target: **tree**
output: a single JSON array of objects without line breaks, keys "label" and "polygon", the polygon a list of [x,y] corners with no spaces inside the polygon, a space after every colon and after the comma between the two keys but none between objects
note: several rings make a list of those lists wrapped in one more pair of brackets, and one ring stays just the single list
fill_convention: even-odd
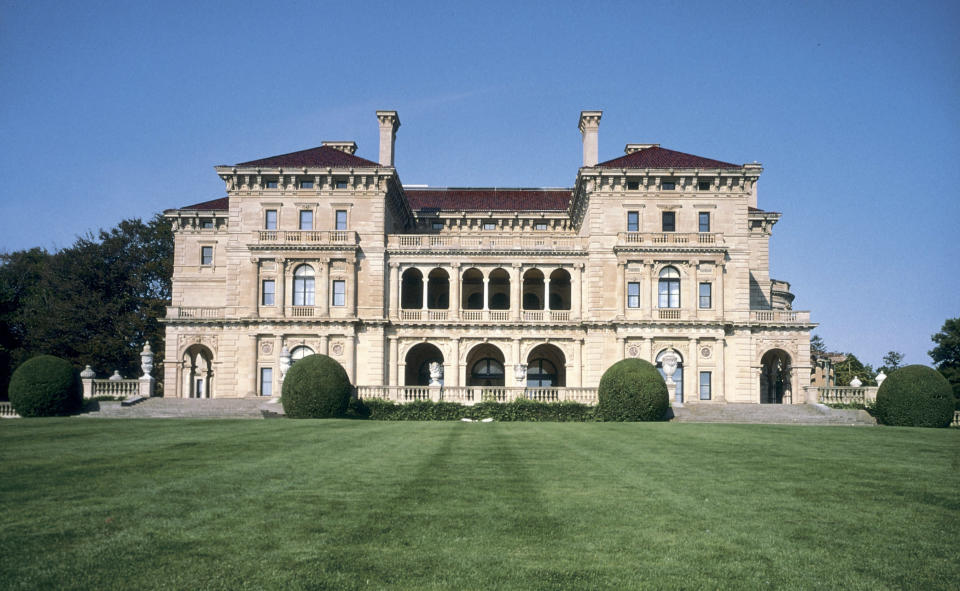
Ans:
[{"label": "tree", "polygon": [[822,338],[818,335],[812,335],[810,341],[810,349],[811,355],[822,355],[826,354],[827,350],[826,344]]},{"label": "tree", "polygon": [[863,364],[853,353],[847,353],[845,360],[834,364],[835,384],[838,386],[849,386],[852,379],[855,377],[859,378],[863,385],[876,385],[875,378],[876,373],[870,364]]},{"label": "tree", "polygon": [[891,350],[883,357],[883,364],[879,369],[887,375],[903,366],[904,355],[899,352]]},{"label": "tree", "polygon": [[960,409],[960,317],[946,320],[940,331],[930,337],[937,346],[928,353],[932,359],[936,368],[947,380],[951,385],[958,409]]}]

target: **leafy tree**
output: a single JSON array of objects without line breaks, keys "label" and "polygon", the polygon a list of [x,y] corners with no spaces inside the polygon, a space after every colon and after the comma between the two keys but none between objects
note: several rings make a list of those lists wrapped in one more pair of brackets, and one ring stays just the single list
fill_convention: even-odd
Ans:
[{"label": "leafy tree", "polygon": [[891,350],[883,357],[883,364],[879,369],[887,375],[903,366],[904,355],[899,352]]},{"label": "leafy tree", "polygon": [[929,353],[937,369],[947,380],[950,384],[956,401],[956,406],[960,410],[960,317],[946,320],[940,331],[931,337],[936,345]]},{"label": "leafy tree", "polygon": [[876,373],[870,364],[863,364],[853,353],[847,353],[844,361],[834,364],[835,384],[838,386],[849,386],[852,379],[855,377],[859,378],[863,385],[876,385],[875,378]]},{"label": "leafy tree", "polygon": [[812,335],[810,341],[810,349],[811,355],[822,355],[826,354],[827,350],[826,344],[822,338],[818,335]]}]

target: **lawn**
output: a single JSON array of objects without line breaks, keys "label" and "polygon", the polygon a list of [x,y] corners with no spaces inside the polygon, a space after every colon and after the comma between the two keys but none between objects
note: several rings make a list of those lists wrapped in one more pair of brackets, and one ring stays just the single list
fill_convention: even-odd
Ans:
[{"label": "lawn", "polygon": [[71,418],[0,421],[0,589],[632,589],[636,588],[957,589],[960,573],[960,430],[688,424],[408,423],[349,421],[294,421],[104,420]]}]

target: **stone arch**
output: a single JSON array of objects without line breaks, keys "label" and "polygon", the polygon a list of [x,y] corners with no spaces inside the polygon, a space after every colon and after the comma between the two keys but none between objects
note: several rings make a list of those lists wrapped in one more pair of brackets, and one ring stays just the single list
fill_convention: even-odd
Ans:
[{"label": "stone arch", "polygon": [[189,346],[184,350],[181,360],[182,372],[181,390],[182,397],[195,398],[211,398],[214,394],[213,352],[203,344],[196,343]]},{"label": "stone arch", "polygon": [[781,404],[792,399],[792,360],[790,354],[779,348],[773,348],[766,351],[761,358],[759,379],[760,393],[760,404]]},{"label": "stone arch", "polygon": [[403,271],[401,278],[401,292],[400,297],[402,309],[421,309],[423,298],[423,273],[417,268],[409,268]]},{"label": "stone arch", "polygon": [[550,273],[549,301],[551,310],[570,310],[572,298],[570,273],[566,270],[561,268],[557,268]]},{"label": "stone arch", "polygon": [[502,268],[496,268],[489,273],[488,294],[488,308],[491,310],[506,310],[510,308],[510,275],[508,271]]},{"label": "stone arch", "polygon": [[522,310],[543,310],[545,301],[544,296],[544,275],[542,271],[536,268],[531,268],[524,272],[522,279]]},{"label": "stone arch", "polygon": [[527,387],[566,387],[566,357],[559,347],[550,343],[543,343],[532,348],[527,356]]},{"label": "stone arch", "polygon": [[405,356],[404,385],[411,386],[428,386],[430,381],[429,376],[429,364],[433,362],[438,362],[442,367],[444,362],[444,356],[441,350],[437,346],[430,343],[422,342],[410,347]]},{"label": "stone arch", "polygon": [[500,348],[490,343],[481,343],[471,348],[466,357],[466,372],[467,386],[503,387],[505,383],[505,357]]},{"label": "stone arch", "polygon": [[449,303],[450,285],[449,276],[446,270],[438,267],[433,269],[429,272],[427,285],[428,291],[428,296],[427,300],[429,309],[449,309]]},{"label": "stone arch", "polygon": [[467,268],[462,274],[461,287],[461,305],[463,310],[478,310],[483,309],[483,273],[476,267]]}]

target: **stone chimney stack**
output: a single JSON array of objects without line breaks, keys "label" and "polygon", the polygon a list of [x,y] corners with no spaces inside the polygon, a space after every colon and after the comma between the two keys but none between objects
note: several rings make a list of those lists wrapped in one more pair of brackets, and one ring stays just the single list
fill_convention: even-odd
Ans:
[{"label": "stone chimney stack", "polygon": [[380,135],[379,158],[379,165],[393,167],[395,160],[394,149],[395,145],[396,133],[401,124],[396,111],[377,111],[376,113],[379,123]]},{"label": "stone chimney stack", "polygon": [[602,111],[581,111],[579,122],[579,128],[582,134],[583,156],[583,167],[589,167],[595,166],[598,162],[598,129],[600,120],[602,116]]}]

